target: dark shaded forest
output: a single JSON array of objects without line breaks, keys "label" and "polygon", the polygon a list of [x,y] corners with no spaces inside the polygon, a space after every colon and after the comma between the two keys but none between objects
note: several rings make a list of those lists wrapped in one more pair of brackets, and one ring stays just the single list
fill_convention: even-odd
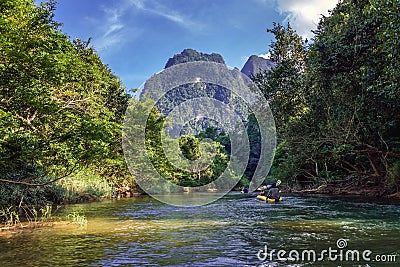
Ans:
[{"label": "dark shaded forest", "polygon": [[400,6],[398,1],[360,0],[341,1],[328,16],[322,18],[312,40],[303,40],[290,26],[284,27],[278,24],[268,31],[275,36],[276,41],[271,44],[271,59],[278,64],[271,72],[257,75],[254,80],[270,102],[276,121],[279,141],[271,173],[273,177],[285,180],[290,187],[311,188],[320,187],[315,192],[344,193],[383,196],[397,193],[400,188],[400,122],[399,89],[400,79],[399,64]]}]

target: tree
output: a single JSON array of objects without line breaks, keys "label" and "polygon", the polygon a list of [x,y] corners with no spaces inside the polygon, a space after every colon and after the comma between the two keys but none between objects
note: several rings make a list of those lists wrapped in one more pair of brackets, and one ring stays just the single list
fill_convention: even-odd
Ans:
[{"label": "tree", "polygon": [[270,102],[270,106],[276,120],[278,134],[278,138],[284,138],[290,123],[298,118],[305,111],[304,96],[304,78],[306,50],[305,43],[302,39],[291,27],[289,23],[286,28],[279,24],[274,23],[274,28],[266,30],[274,34],[276,41],[271,43],[271,60],[277,64],[271,71],[260,73],[256,75],[253,79],[262,91],[265,96]]},{"label": "tree", "polygon": [[96,168],[97,172],[117,175],[126,175],[126,167],[122,156],[121,137],[121,126],[128,99],[126,92],[120,81],[102,61],[88,42],[77,40],[71,41],[60,29],[60,24],[53,20],[56,5],[53,0],[36,6],[31,0],[1,1],[0,8],[0,126],[0,187],[5,183],[29,186],[38,186],[51,183],[84,167]]},{"label": "tree", "polygon": [[393,74],[388,75],[388,66],[395,67],[393,50],[397,42],[388,32],[392,31],[392,24],[399,24],[399,17],[389,15],[399,10],[394,1],[344,1],[337,6],[328,17],[322,19],[316,33],[315,42],[310,52],[310,67],[314,71],[312,77],[314,95],[318,101],[313,101],[325,115],[324,121],[325,139],[334,141],[325,143],[332,147],[333,156],[338,160],[334,164],[346,172],[369,176],[371,182],[382,183],[383,178],[387,177],[390,167],[399,156],[398,151],[398,135],[393,133],[399,128],[398,101],[393,101],[399,94],[397,79]]},{"label": "tree", "polygon": [[307,47],[288,25],[287,29],[275,24],[271,32],[275,34],[276,42],[272,43],[272,57],[279,64],[271,72],[258,75],[255,80],[270,100],[271,107],[276,117],[280,141],[272,171],[276,176],[292,178],[303,185],[311,185],[338,178],[353,178],[353,184],[362,184],[358,180],[370,185],[385,187],[379,194],[395,192],[399,190],[400,177],[399,172],[399,104],[397,100],[399,96],[398,53],[398,43],[399,7],[396,1],[377,1],[347,0],[341,2],[331,11],[329,16],[322,17],[317,29],[312,43]]},{"label": "tree", "polygon": [[[301,138],[303,119],[309,111],[306,101],[306,95],[307,91],[306,82],[306,65],[305,65],[307,53],[306,44],[299,35],[298,36],[288,23],[286,28],[279,24],[274,23],[273,28],[267,31],[274,34],[276,41],[271,43],[271,58],[277,65],[268,72],[258,73],[253,79],[268,100],[276,122],[278,145],[274,163],[271,169],[275,176],[280,177],[295,177],[302,173],[304,168],[304,155],[310,149],[307,147],[300,147],[297,138]],[[281,153],[288,150],[290,153]]]}]

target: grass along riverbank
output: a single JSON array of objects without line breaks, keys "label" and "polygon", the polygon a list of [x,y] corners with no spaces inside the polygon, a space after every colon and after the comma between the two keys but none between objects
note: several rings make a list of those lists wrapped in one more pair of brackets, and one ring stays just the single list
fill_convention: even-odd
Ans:
[{"label": "grass along riverbank", "polygon": [[23,185],[13,184],[1,188],[0,201],[0,227],[2,228],[22,226],[23,227],[30,225],[34,227],[43,223],[53,222],[52,216],[62,205],[95,201],[116,197],[116,191],[108,180],[89,169],[85,169],[78,172],[72,176],[64,178],[55,184],[51,184],[41,187],[28,187]]}]

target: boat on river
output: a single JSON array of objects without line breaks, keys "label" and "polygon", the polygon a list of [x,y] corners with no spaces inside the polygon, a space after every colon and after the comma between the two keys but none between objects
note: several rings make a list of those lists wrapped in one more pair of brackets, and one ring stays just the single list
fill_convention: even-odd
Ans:
[{"label": "boat on river", "polygon": [[255,198],[262,201],[268,201],[270,203],[281,202],[283,200],[281,196],[278,201],[275,199],[271,199],[266,197],[266,196],[259,195]]}]

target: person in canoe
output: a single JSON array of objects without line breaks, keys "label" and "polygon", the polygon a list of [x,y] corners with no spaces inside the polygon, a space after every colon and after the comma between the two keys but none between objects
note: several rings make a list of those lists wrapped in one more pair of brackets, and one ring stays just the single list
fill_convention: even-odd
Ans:
[{"label": "person in canoe", "polygon": [[279,187],[278,187],[280,183],[280,180],[276,181],[278,182],[272,184],[269,189],[267,196],[268,199],[275,199],[275,201],[279,201],[280,199]]},{"label": "person in canoe", "polygon": [[266,194],[266,190],[269,188],[267,186],[263,186],[261,189],[260,194],[261,196],[265,196]]}]

